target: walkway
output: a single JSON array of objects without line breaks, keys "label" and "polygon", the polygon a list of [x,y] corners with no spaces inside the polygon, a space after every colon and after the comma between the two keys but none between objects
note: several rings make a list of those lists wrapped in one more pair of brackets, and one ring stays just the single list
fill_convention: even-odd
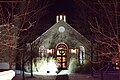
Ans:
[{"label": "walkway", "polygon": [[[25,76],[25,79],[23,80],[101,80],[101,77],[99,73],[95,74],[95,76],[93,77],[90,76],[90,74],[78,74],[74,73],[76,74],[71,74],[67,75],[69,74],[65,74],[51,75],[34,75],[34,77],[29,77],[31,76],[26,74]],[[104,79],[102,80],[119,80],[118,72],[111,72],[107,73],[104,73]],[[12,80],[22,80],[22,75],[16,75],[16,77]]]}]

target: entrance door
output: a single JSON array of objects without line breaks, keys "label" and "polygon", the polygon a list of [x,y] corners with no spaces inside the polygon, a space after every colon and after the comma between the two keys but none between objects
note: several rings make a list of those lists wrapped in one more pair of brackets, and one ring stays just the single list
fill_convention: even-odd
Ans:
[{"label": "entrance door", "polygon": [[57,48],[57,57],[58,65],[58,69],[67,69],[67,55],[68,49],[66,44],[65,43],[61,43],[56,46]]}]

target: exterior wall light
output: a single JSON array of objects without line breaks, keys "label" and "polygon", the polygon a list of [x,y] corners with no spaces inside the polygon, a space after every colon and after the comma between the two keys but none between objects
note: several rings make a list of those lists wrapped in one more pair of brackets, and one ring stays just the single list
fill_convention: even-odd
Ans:
[{"label": "exterior wall light", "polygon": [[47,49],[47,54],[53,54],[54,50],[52,49]]}]

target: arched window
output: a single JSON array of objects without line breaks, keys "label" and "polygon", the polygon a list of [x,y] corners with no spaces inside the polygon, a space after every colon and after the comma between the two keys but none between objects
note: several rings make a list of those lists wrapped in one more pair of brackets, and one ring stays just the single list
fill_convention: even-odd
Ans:
[{"label": "arched window", "polygon": [[82,46],[80,46],[80,53],[79,54],[80,64],[84,64],[85,62],[85,48]]},{"label": "arched window", "polygon": [[44,46],[40,46],[39,49],[39,56],[41,57],[45,57],[46,55],[46,48]]},{"label": "arched window", "polygon": [[59,42],[56,46],[56,53],[57,51],[56,56],[58,57],[56,57],[58,64],[57,65],[58,69],[66,69],[67,67],[67,59],[68,47],[65,43],[61,42],[60,44]]}]

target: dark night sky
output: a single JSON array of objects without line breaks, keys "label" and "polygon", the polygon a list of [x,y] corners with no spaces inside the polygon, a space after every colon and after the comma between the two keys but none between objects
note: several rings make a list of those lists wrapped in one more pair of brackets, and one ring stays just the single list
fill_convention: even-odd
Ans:
[{"label": "dark night sky", "polygon": [[87,21],[87,17],[89,14],[89,12],[87,12],[87,9],[90,9],[86,7],[83,3],[79,1],[80,2],[75,2],[75,0],[56,0],[50,3],[52,4],[48,9],[48,13],[41,18],[39,19],[39,23],[44,24],[52,24],[46,28],[45,29],[45,30],[42,30],[43,32],[52,26],[52,25],[56,23],[56,15],[60,14],[64,14],[66,15],[67,23],[68,23],[74,28],[82,34],[86,36],[87,37],[92,36],[92,34],[90,32],[89,28],[88,24],[89,25]]},{"label": "dark night sky", "polygon": [[[51,2],[52,5],[48,8],[48,14],[45,16],[50,17],[52,19],[52,21],[54,21],[55,22],[55,17],[56,17],[56,15],[58,15],[58,14],[65,14],[67,16],[67,19],[69,21],[69,19],[71,19],[74,18],[77,13],[76,11],[75,5],[73,0],[70,0],[68,1],[68,0],[55,0],[55,1]],[[72,20],[70,22],[72,22]],[[51,17],[50,16],[51,16]]]},{"label": "dark night sky", "polygon": [[[49,7],[48,10],[49,11],[47,15],[46,16],[47,21],[48,19],[48,24],[50,23],[54,24],[55,23],[55,19],[56,15],[61,14],[65,14],[67,18],[67,23],[68,23],[79,32],[85,36],[87,38],[92,41],[94,39],[94,35],[93,34],[90,30],[90,26],[91,27],[89,23],[87,22],[89,21],[94,25],[96,25],[96,20],[95,20],[96,18],[98,22],[103,29],[107,32],[111,31],[111,29],[109,25],[110,24],[108,18],[109,17],[110,20],[112,24],[115,24],[114,15],[113,17],[114,11],[115,9],[113,4],[110,4],[114,2],[111,0],[107,1],[109,0],[101,0],[105,7],[106,11],[104,9],[97,0],[85,0],[87,1],[81,0],[56,0],[50,3],[52,3],[52,6]],[[108,16],[108,17],[107,17],[105,12],[107,12]],[[119,12],[119,8],[118,6],[118,10]],[[50,27],[51,27],[50,25],[47,29]],[[46,22],[45,20],[43,23]],[[118,5],[120,5],[119,3]]]},{"label": "dark night sky", "polygon": [[[36,11],[40,9],[42,7],[47,7],[40,11],[30,19],[31,23],[32,21],[36,21],[36,25],[28,30],[28,35],[34,34],[35,37],[30,40],[31,41],[35,40],[35,39],[43,33],[53,25],[56,23],[56,15],[60,14],[64,14],[66,15],[67,23],[69,24],[79,32],[84,35],[84,36],[90,40],[93,40],[94,37],[92,32],[90,30],[91,25],[87,22],[89,21],[94,25],[96,25],[95,19],[95,17],[100,25],[100,26],[104,27],[104,29],[110,30],[109,26],[109,22],[104,10],[103,7],[100,6],[100,4],[98,4],[97,0],[64,0],[50,0],[52,1],[46,0],[33,0],[30,5],[29,11],[31,11],[31,9],[35,9]],[[107,11],[112,12],[114,12],[114,9],[113,4],[107,4],[112,2],[112,0],[101,0],[103,4],[104,2],[106,7]],[[23,4],[18,4],[20,5],[17,5],[16,11],[13,12],[16,13],[24,9],[25,5],[24,7]],[[6,14],[5,8],[7,11],[7,9],[11,10],[8,4],[6,7],[6,3],[3,3],[3,9],[5,14],[3,15],[7,15]],[[111,13],[108,15],[114,25],[115,21],[114,17],[112,13]],[[118,8],[118,12],[120,9],[120,3],[119,1]],[[23,37],[24,36],[26,32],[22,32]],[[29,18],[33,13],[32,13],[27,17]],[[48,1],[49,2],[46,6],[46,2]],[[27,41],[29,40],[25,40],[25,42]]]}]

